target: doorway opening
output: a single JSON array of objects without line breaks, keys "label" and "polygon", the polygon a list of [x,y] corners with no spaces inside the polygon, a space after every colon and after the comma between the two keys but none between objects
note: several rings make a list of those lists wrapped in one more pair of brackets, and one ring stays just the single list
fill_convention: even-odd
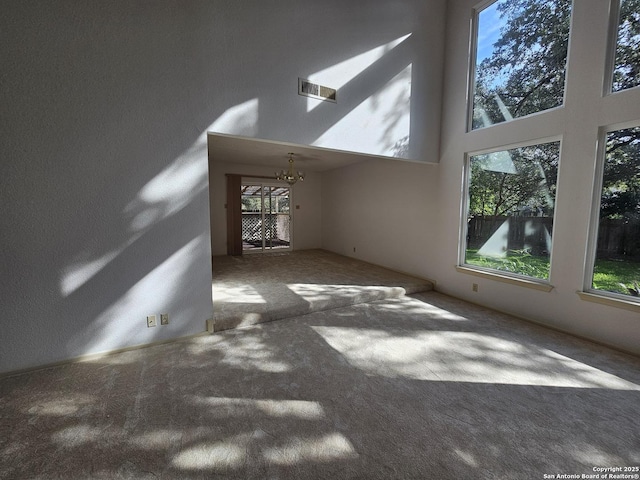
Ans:
[{"label": "doorway opening", "polygon": [[273,183],[243,182],[241,186],[242,232],[242,253],[260,253],[272,251],[287,251],[292,249],[292,220],[290,207],[291,203],[291,187]]}]

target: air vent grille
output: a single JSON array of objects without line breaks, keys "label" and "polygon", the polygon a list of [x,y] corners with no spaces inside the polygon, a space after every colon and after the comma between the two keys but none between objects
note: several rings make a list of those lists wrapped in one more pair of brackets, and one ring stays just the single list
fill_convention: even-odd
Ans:
[{"label": "air vent grille", "polygon": [[313,83],[305,79],[299,78],[298,85],[298,91],[299,95],[306,96],[335,103],[337,101],[336,98],[337,90],[332,88]]}]

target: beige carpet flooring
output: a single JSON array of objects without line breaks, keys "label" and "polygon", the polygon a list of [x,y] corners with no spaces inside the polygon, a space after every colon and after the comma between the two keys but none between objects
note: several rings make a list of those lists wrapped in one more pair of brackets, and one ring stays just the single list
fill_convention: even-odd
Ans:
[{"label": "beige carpet flooring", "polygon": [[283,253],[251,254],[240,256],[218,256],[213,258],[213,294],[215,331],[223,330],[303,315],[309,313],[379,300],[400,297],[404,295],[433,290],[433,285],[430,281],[414,277],[354,259],[322,250],[304,250]]},{"label": "beige carpet flooring", "polygon": [[545,475],[588,475],[598,468],[640,466],[640,359],[432,292],[425,292],[322,311],[114,355],[89,362],[76,363],[0,379],[0,479],[543,479]]}]

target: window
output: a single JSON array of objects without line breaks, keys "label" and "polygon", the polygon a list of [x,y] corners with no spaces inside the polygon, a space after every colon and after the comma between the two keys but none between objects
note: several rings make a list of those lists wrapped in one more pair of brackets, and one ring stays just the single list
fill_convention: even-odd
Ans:
[{"label": "window", "polygon": [[464,264],[477,267],[545,280],[549,278],[552,231],[560,145],[559,141],[551,142],[470,156],[467,166],[468,178],[468,188],[466,238],[466,247],[464,251]]},{"label": "window", "polygon": [[594,290],[638,297],[640,293],[640,139],[640,126],[607,132],[606,136],[599,210],[596,253],[591,285]]},{"label": "window", "polygon": [[613,70],[613,76],[612,91],[615,92],[635,87],[640,85],[640,0],[620,0],[620,6],[617,30],[617,37]]},{"label": "window", "polygon": [[476,20],[476,54],[472,97],[473,101],[471,128],[477,129],[560,106],[564,100],[565,76],[572,0],[551,0],[543,2],[536,0],[500,0],[478,12]]},{"label": "window", "polygon": [[241,188],[242,232],[242,248],[244,252],[264,252],[276,250],[289,250],[291,246],[291,214],[290,209],[291,187],[286,185],[263,183],[243,183]]}]

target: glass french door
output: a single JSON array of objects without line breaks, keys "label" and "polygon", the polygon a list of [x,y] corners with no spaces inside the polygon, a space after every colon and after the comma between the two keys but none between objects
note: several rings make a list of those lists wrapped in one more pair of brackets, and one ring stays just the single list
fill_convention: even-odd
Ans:
[{"label": "glass french door", "polygon": [[264,252],[277,250],[284,251],[291,249],[291,188],[287,186],[258,183],[243,183],[241,189],[242,221],[242,235],[243,253]]}]

